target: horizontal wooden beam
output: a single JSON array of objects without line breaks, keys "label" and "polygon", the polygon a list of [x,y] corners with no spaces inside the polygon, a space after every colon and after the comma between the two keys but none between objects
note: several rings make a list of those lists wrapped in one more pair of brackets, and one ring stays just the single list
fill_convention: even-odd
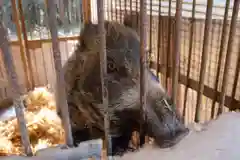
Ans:
[{"label": "horizontal wooden beam", "polygon": [[[226,96],[225,105],[227,107],[232,110],[239,109],[240,109],[240,101],[235,99],[235,98],[228,96]],[[204,93],[203,91],[204,96],[205,96],[211,99],[214,99],[215,92],[217,95],[217,102],[221,101],[220,100],[220,92],[216,91],[212,88],[208,86],[204,85]],[[37,48],[41,48],[41,44],[44,43],[51,43],[51,39],[38,39],[36,40],[30,40],[27,42],[31,44],[28,45],[31,46],[31,49]],[[195,80],[191,79],[189,79],[189,82],[188,87],[196,91],[197,91],[199,83]],[[79,38],[79,36],[74,36],[72,37],[61,37],[60,36],[59,41],[78,40]],[[179,82],[184,85],[188,84],[187,83],[187,77],[183,75],[179,75]],[[165,72],[166,67],[160,64],[159,63],[160,73],[164,74]],[[150,63],[150,67],[156,70],[157,69],[157,65],[156,62],[151,61]],[[19,41],[12,41],[11,44],[14,45],[18,45],[20,44]],[[169,71],[172,68],[168,68]],[[170,77],[170,75],[167,76]]]},{"label": "horizontal wooden beam", "polygon": [[[29,45],[30,49],[41,48],[41,44],[44,43],[51,43],[52,41],[50,38],[48,39],[42,39],[28,40],[28,42],[27,42]],[[79,39],[79,36],[72,36],[70,37],[59,37],[58,40],[61,41],[77,40]],[[10,44],[13,45],[20,45],[20,42],[17,40],[13,40],[15,41],[11,41]]]},{"label": "horizontal wooden beam", "polygon": [[[240,109],[240,101],[235,99],[234,97],[226,96],[225,100],[225,104],[224,105],[231,110],[233,110]],[[218,91],[216,91],[212,88],[208,86],[204,85],[204,88],[203,95],[211,99],[214,99],[215,94],[217,94],[217,102],[220,102],[220,92]],[[198,82],[195,80],[189,78],[189,80],[188,87],[196,91],[198,90],[198,88],[199,82]],[[180,84],[187,85],[187,77],[183,75],[180,74],[179,76],[179,80]],[[159,63],[160,73],[164,74],[165,72],[166,67],[160,64]],[[157,63],[152,61],[150,63],[150,68],[155,69],[156,71],[157,67]],[[167,75],[167,76],[169,79],[171,75]],[[169,70],[171,70],[170,66],[168,69]]]}]

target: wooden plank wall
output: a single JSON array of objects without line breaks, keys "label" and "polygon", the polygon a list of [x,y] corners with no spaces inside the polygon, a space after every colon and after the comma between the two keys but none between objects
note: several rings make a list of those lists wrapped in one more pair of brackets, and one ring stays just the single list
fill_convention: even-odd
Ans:
[{"label": "wooden plank wall", "polygon": [[[42,86],[47,84],[54,85],[55,80],[55,76],[52,53],[51,42],[49,41],[42,41],[36,40],[28,42],[30,47],[30,52],[32,55],[32,60],[34,76],[34,79],[36,86]],[[202,111],[206,112],[201,120],[204,121],[210,119],[211,98],[214,94],[214,86],[217,67],[221,33],[222,27],[222,22],[219,20],[213,20],[213,28],[210,34],[211,43],[210,44],[210,55],[207,64],[207,72],[205,82],[205,96],[203,99]],[[187,103],[188,108],[186,112],[187,121],[192,122],[193,120],[194,112],[196,104],[196,98],[197,92],[193,90],[197,89],[199,78],[203,40],[204,20],[196,20],[196,30],[194,31],[193,54],[191,62],[190,81],[190,88],[187,98],[188,98]],[[180,83],[185,84],[186,82],[186,75],[188,56],[190,25],[190,19],[184,19],[182,30],[182,39],[180,71]],[[164,69],[166,69],[165,61],[167,52],[167,39],[166,37],[169,29],[167,19],[163,17],[161,20],[162,25],[160,30],[162,35],[160,49],[160,72],[165,74]],[[240,35],[240,30],[238,29],[235,37],[232,61],[230,68],[232,69],[230,74],[231,78],[227,88],[227,96],[231,98],[233,83],[235,76],[235,71],[239,55]],[[26,89],[24,79],[23,66],[20,55],[20,48],[17,42],[12,42],[11,47],[14,60],[14,64],[19,78],[19,82],[22,87],[23,93]],[[152,33],[152,67],[156,69],[156,63],[158,32],[158,16],[154,17],[153,16]],[[74,49],[76,42],[76,37],[69,40],[65,39],[60,41],[60,47],[62,55],[62,63],[65,63],[67,59],[71,54]],[[2,61],[2,57],[0,57],[0,99],[11,96],[11,93],[8,87],[5,72]],[[239,78],[237,86],[236,94],[234,98],[235,105],[238,105],[240,100],[240,80]],[[220,90],[223,72],[223,65],[222,65],[219,79],[220,83],[218,90],[219,92]],[[179,95],[185,95],[184,94],[184,85],[180,85]],[[183,105],[183,100],[179,101],[180,109]],[[231,103],[229,98],[227,98],[225,103]],[[167,68],[171,70],[171,65]],[[227,54],[225,50],[224,55]],[[183,96],[180,97],[181,100]],[[174,39],[174,32],[173,37]]]}]

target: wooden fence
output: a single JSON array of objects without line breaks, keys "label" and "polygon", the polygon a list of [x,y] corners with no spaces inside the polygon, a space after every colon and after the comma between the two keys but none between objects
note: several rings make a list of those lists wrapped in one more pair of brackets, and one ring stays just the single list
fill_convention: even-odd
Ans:
[{"label": "wooden fence", "polygon": [[[205,20],[200,18],[196,19],[188,18],[183,18],[181,30],[181,49],[179,83],[179,105],[182,111],[183,110],[184,104],[184,100],[187,96],[185,115],[188,122],[192,122],[194,116],[197,96],[197,92],[199,85],[200,70],[201,66],[201,57],[203,44]],[[219,64],[219,55],[221,42],[223,23],[223,19],[212,19],[212,28],[209,32],[210,43],[207,44],[209,48],[206,73],[204,81],[204,87],[202,105],[201,109],[204,113],[200,121],[210,120],[211,116],[211,112],[213,104],[213,99],[217,100],[216,107],[220,99],[220,95],[222,84],[225,59],[227,51],[227,43],[225,43],[221,64]],[[175,37],[174,29],[175,27],[175,19],[171,17],[171,28],[168,24],[169,18],[166,16],[153,15],[148,17],[149,24],[148,33],[148,46],[151,51],[151,58],[150,65],[155,71],[159,70],[162,83],[165,87],[172,88],[166,85],[166,75],[171,78],[172,66],[170,59],[174,48],[173,41]],[[35,86],[40,86],[48,84],[53,86],[55,82],[54,63],[52,55],[51,39],[31,40],[27,39],[25,46],[27,45],[30,54],[32,67],[33,79]],[[239,76],[240,56],[240,34],[239,23],[237,23],[237,32],[234,36],[233,46],[230,67],[229,79],[226,90],[225,106],[232,109],[239,108],[240,104],[240,80]],[[21,55],[21,44],[19,40],[11,42],[12,55],[14,59],[14,63],[23,94],[26,91],[27,87],[24,65]],[[59,38],[62,57],[62,64],[64,64],[73,51],[78,37],[71,37]],[[11,96],[11,93],[7,82],[5,70],[2,61],[2,57],[0,57],[0,99]],[[109,19],[117,15],[121,15],[121,20],[119,17],[118,21],[123,22],[123,18],[126,10],[123,8],[120,10],[107,10],[106,14]],[[191,42],[190,38],[191,32],[191,25],[194,25],[192,44],[192,52],[189,77],[187,75],[189,56],[189,49]],[[226,28],[227,32],[226,37],[229,37],[230,20],[228,20]],[[95,17],[89,13],[91,12],[84,12],[86,17],[89,19]],[[168,34],[171,33],[170,48],[168,45]],[[188,86],[188,92],[184,98],[185,86]],[[85,1],[84,6],[90,5]],[[219,80],[218,85],[216,85],[216,80]],[[170,54],[168,54],[168,49],[170,49]],[[159,63],[157,63],[157,59],[160,59]],[[217,77],[217,72],[219,69],[219,74]],[[117,11],[116,15],[113,14]]]}]

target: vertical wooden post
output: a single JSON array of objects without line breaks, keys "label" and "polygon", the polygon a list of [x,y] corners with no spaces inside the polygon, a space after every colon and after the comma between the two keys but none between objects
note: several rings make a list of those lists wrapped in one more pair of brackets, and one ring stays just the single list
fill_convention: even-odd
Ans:
[{"label": "vertical wooden post", "polygon": [[132,4],[132,0],[129,1],[130,5],[130,11],[131,19],[133,15],[132,14],[132,8],[133,10]]},{"label": "vertical wooden post", "polygon": [[52,46],[53,52],[54,62],[56,73],[56,92],[56,103],[57,107],[59,107],[62,118],[62,121],[65,132],[65,136],[66,144],[70,147],[74,146],[73,145],[72,133],[70,125],[69,114],[68,107],[66,99],[67,97],[65,87],[64,74],[62,68],[61,59],[61,55],[59,47],[58,37],[57,26],[56,12],[55,3],[53,0],[47,0],[47,4],[48,22],[52,40]]},{"label": "vertical wooden post", "polygon": [[[143,122],[147,121],[146,120],[146,114],[145,116],[146,111],[147,93],[148,88],[147,83],[148,77],[147,70],[148,66],[147,61],[147,49],[146,51],[147,45],[147,15],[146,17],[147,7],[146,9],[147,2],[144,0],[140,0],[140,52],[141,56],[140,61],[140,97],[141,109],[141,113],[143,117]],[[142,123],[141,130],[143,127],[145,128],[144,123]],[[143,131],[139,131],[141,132]]]},{"label": "vertical wooden post", "polygon": [[28,62],[29,74],[29,76],[31,84],[30,89],[33,89],[35,85],[33,74],[33,69],[31,59],[31,55],[29,51],[28,43],[27,32],[25,25],[25,23],[23,11],[22,4],[22,0],[18,0],[19,4],[18,5],[19,14],[21,22],[21,27],[23,35],[24,41],[25,50]]},{"label": "vertical wooden post", "polygon": [[[230,0],[226,0],[225,8],[224,19],[223,23],[222,34],[220,46],[218,62],[218,63],[216,76],[214,89],[217,93],[218,89],[219,82],[220,76],[219,78],[220,74],[220,71],[222,64],[223,53],[225,49],[227,37],[226,35],[227,35],[228,18],[228,14],[230,2]],[[216,92],[212,101],[211,116],[211,118],[214,118],[215,112],[215,105],[217,97],[217,96]]]},{"label": "vertical wooden post", "polygon": [[123,0],[119,0],[119,4],[120,16],[119,14],[120,18],[120,23],[122,23],[123,22],[122,17],[122,5],[121,1]]},{"label": "vertical wooden post", "polygon": [[90,0],[82,0],[83,11],[84,21],[85,23],[91,21],[91,4]]},{"label": "vertical wooden post", "polygon": [[195,115],[195,122],[199,122],[200,120],[200,109],[202,101],[202,97],[204,88],[204,83],[206,72],[206,66],[208,58],[208,54],[209,46],[208,47],[209,41],[209,31],[211,30],[212,26],[212,14],[213,0],[208,0],[207,7],[206,18],[205,22],[204,37],[203,47],[202,56],[201,65],[200,76],[199,89],[198,87],[197,101]]},{"label": "vertical wooden post", "polygon": [[109,134],[110,124],[109,126],[109,121],[108,102],[108,90],[107,71],[107,63],[106,44],[106,39],[105,35],[106,35],[105,31],[104,22],[104,0],[98,0],[97,6],[98,16],[98,22],[99,26],[98,30],[99,36],[99,43],[100,49],[99,47],[100,55],[100,74],[101,82],[102,98],[104,110],[104,122],[105,136],[105,140],[107,152],[107,156],[108,155],[112,153],[111,138]]},{"label": "vertical wooden post", "polygon": [[166,60],[167,58],[166,63],[166,80],[165,85],[166,83],[166,89],[168,90],[168,94],[170,94],[171,90],[171,87],[169,87],[171,82],[171,68],[169,71],[169,63],[172,52],[171,48],[172,46],[171,47],[172,37],[171,39],[172,33],[172,24],[171,9],[172,0],[169,0],[168,18],[168,40],[167,55]]},{"label": "vertical wooden post", "polygon": [[[149,48],[150,52],[148,57],[150,57],[152,53],[151,54],[152,50],[152,24],[153,14],[152,16],[153,11],[153,7],[152,0],[150,2],[150,20],[149,35]],[[161,9],[161,7],[159,10],[160,13]],[[161,2],[162,1],[158,2],[161,3]]]},{"label": "vertical wooden post", "polygon": [[[235,79],[234,80],[232,93],[231,98],[232,96],[231,106],[233,106],[233,101],[236,95],[237,88],[238,82],[240,79],[239,80],[240,72],[240,42],[239,40],[238,47],[239,45],[238,52],[238,57],[237,64],[235,70],[235,77],[234,75]],[[230,110],[232,110],[231,108]]]},{"label": "vertical wooden post", "polygon": [[[160,63],[160,55],[161,41],[161,35],[162,37],[161,30],[161,20],[162,22],[161,13],[161,0],[159,3],[158,18],[158,37],[157,44],[158,42],[157,47],[157,64],[156,62],[157,66],[156,65],[157,69],[157,78],[159,78],[160,68],[159,61]],[[169,75],[166,75],[166,79],[167,77]],[[167,88],[167,85],[166,86]]]},{"label": "vertical wooden post", "polygon": [[61,4],[63,15],[63,20],[62,18],[64,27],[64,33],[68,33],[70,31],[69,26],[69,18],[70,18],[68,13],[67,15],[69,16],[66,16],[65,12],[66,13],[66,12],[69,13],[69,8],[68,10],[70,3],[69,5],[69,1],[65,0],[63,0],[62,4]]},{"label": "vertical wooden post", "polygon": [[173,79],[172,86],[172,98],[175,105],[177,105],[177,100],[178,84],[179,70],[180,64],[180,60],[181,42],[181,28],[182,24],[181,20],[182,14],[181,16],[182,8],[182,0],[178,0],[176,3],[176,23],[175,32],[176,36],[174,40],[174,45],[175,45],[174,49],[173,64],[173,70],[172,75]]},{"label": "vertical wooden post", "polygon": [[124,0],[124,15],[128,14],[127,13],[127,0]]},{"label": "vertical wooden post", "polygon": [[21,61],[22,59],[24,73],[25,75],[25,79],[27,90],[31,89],[31,82],[29,78],[29,72],[28,68],[27,59],[25,53],[25,47],[23,43],[24,43],[22,38],[22,34],[20,22],[19,21],[20,19],[16,4],[16,0],[11,0],[13,16],[14,16],[14,21],[16,26],[18,38],[20,45]]},{"label": "vertical wooden post", "polygon": [[187,105],[187,96],[189,85],[190,72],[191,68],[192,51],[193,47],[193,36],[195,28],[195,14],[196,4],[196,0],[193,0],[192,9],[192,17],[191,22],[190,37],[189,36],[190,42],[188,57],[187,76],[187,82],[185,88],[184,97],[183,112],[183,117],[185,117]]},{"label": "vertical wooden post", "polygon": [[20,129],[21,139],[26,155],[31,156],[32,154],[29,137],[28,138],[28,133],[24,116],[23,109],[24,108],[23,105],[22,101],[20,99],[21,92],[20,87],[18,83],[18,80],[14,65],[13,64],[13,60],[12,55],[9,48],[9,44],[7,32],[4,27],[1,21],[0,23],[0,48],[2,51],[2,55],[5,67],[7,72],[8,80],[10,84],[11,87],[14,100],[15,111],[19,128]]},{"label": "vertical wooden post", "polygon": [[234,0],[234,5],[232,14],[232,18],[231,22],[229,38],[228,43],[226,59],[225,64],[223,77],[222,88],[220,95],[220,102],[218,111],[218,115],[222,113],[223,111],[224,104],[225,100],[226,92],[228,84],[229,76],[230,66],[232,54],[233,45],[234,37],[236,33],[236,28],[238,16],[239,9],[239,5],[240,1],[238,0]]}]

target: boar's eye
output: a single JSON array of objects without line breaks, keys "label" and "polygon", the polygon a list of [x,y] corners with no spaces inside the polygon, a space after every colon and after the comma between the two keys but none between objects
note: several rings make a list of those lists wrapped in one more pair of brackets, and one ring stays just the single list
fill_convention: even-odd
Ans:
[{"label": "boar's eye", "polygon": [[117,67],[116,64],[112,58],[107,57],[107,72],[110,73],[117,71]]}]

